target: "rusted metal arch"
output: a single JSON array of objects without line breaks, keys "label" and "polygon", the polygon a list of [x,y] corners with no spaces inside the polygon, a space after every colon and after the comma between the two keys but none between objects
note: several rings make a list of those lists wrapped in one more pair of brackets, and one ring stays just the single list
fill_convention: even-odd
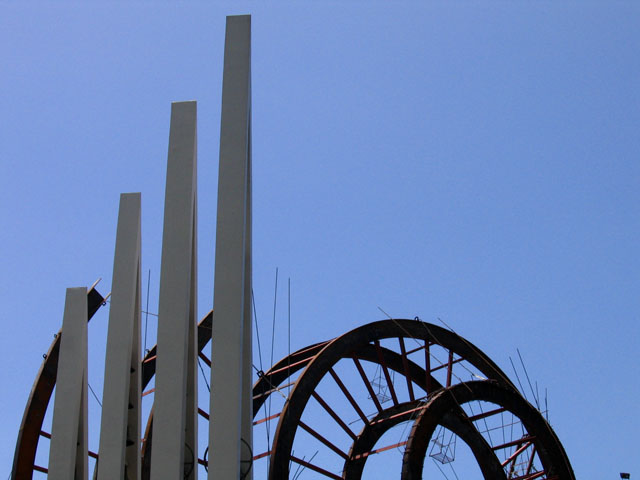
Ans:
[{"label": "rusted metal arch", "polygon": [[550,426],[541,414],[516,391],[495,381],[487,380],[461,383],[439,391],[431,397],[414,423],[404,454],[402,476],[402,480],[422,480],[424,461],[430,440],[436,427],[445,415],[458,409],[464,404],[476,400],[491,402],[504,408],[518,417],[526,428],[548,478],[556,478],[562,480],[576,480],[573,471],[564,449]]},{"label": "rusted metal arch", "polygon": [[[361,479],[366,462],[372,449],[385,432],[402,422],[414,420],[423,410],[425,403],[422,399],[411,402],[406,402],[390,407],[371,419],[370,423],[364,426],[353,445],[349,453],[349,460],[344,463],[343,478],[350,480],[357,480]],[[469,446],[479,465],[485,478],[498,479],[506,479],[503,468],[492,450],[480,433],[476,430],[463,412],[460,410],[448,412],[439,420],[439,424],[448,429],[461,438]]]},{"label": "rusted metal arch", "polygon": [[414,320],[394,320],[374,322],[355,329],[331,341],[307,364],[305,369],[298,379],[280,416],[273,443],[269,480],[279,480],[287,477],[293,442],[303,412],[315,389],[322,379],[339,360],[349,355],[360,346],[388,338],[414,338],[440,345],[459,355],[480,371],[484,376],[502,384],[508,389],[515,391],[515,387],[499,367],[474,345],[456,334],[437,326]]},{"label": "rusted metal arch", "polygon": [[[407,368],[411,380],[427,392],[426,371],[414,362],[391,350],[381,347],[376,348],[371,342],[377,341],[387,338],[414,338],[440,345],[453,351],[470,362],[483,374],[497,379],[512,386],[504,373],[485,355],[476,347],[461,337],[440,327],[414,320],[385,320],[365,325],[335,339],[319,343],[303,348],[280,360],[266,373],[260,375],[253,389],[254,402],[254,418],[270,394],[274,393],[279,386],[293,374],[306,367],[322,355],[326,355],[325,349],[336,342],[346,348],[341,348],[342,355],[335,359],[334,363],[343,358],[353,357],[374,363],[379,363],[382,355],[382,359],[390,369],[400,374],[407,375]],[[149,416],[143,447],[143,479],[148,477],[148,469],[144,467],[150,465],[150,457],[152,449],[152,415]],[[212,315],[211,313],[200,322],[198,330],[198,347],[200,352],[210,340]],[[143,376],[143,385],[147,386],[155,370],[155,347],[148,352],[144,361]],[[432,392],[442,387],[434,377],[430,376]],[[278,433],[275,434],[273,446],[278,447]],[[297,379],[296,384],[307,375],[306,371]],[[285,416],[281,415],[279,426]]]},{"label": "rusted metal arch", "polygon": [[[43,421],[56,383],[60,343],[62,331],[60,330],[52,342],[37,374],[26,405],[17,439],[11,476],[11,480],[32,480],[35,464],[35,458],[42,429]],[[88,322],[97,311],[105,303],[105,299],[93,286],[87,292],[88,300]]]},{"label": "rusted metal arch", "polygon": [[[289,357],[285,357],[274,365],[268,372],[260,377],[254,386],[254,419],[269,396],[276,391],[277,387],[291,375],[303,368],[317,354],[318,346],[327,345],[328,341],[298,350]],[[152,449],[153,409],[149,415],[145,433],[142,454],[142,480],[149,480]],[[380,352],[383,360],[390,369],[401,374],[405,374],[403,359],[398,353],[380,346]],[[358,347],[352,354],[356,359],[377,363],[380,361],[379,353],[375,346],[370,344],[365,344]],[[426,379],[425,370],[407,358],[407,367],[409,371],[409,376],[422,388],[426,390]],[[212,318],[208,316],[199,325],[205,327],[199,330],[199,335],[205,335],[212,330],[206,328],[206,320]],[[199,337],[199,350],[205,347],[208,342],[207,338]],[[436,389],[441,387],[437,380],[431,376],[431,383]],[[147,356],[153,360],[154,347]],[[305,356],[310,351],[316,353],[310,357]],[[146,373],[152,374],[151,367]]]},{"label": "rusted metal arch", "polygon": [[[418,415],[416,408],[424,404],[424,400],[418,400],[398,404],[385,409],[367,423],[352,445],[343,469],[343,479],[360,480],[369,453],[381,436],[389,429],[398,424]],[[506,479],[502,466],[482,435],[475,430],[462,410],[448,414],[442,419],[442,425],[452,431],[468,444],[476,458],[485,478]],[[381,347],[383,361],[389,368],[397,373],[407,376],[423,390],[427,391],[426,371],[412,361],[407,359],[407,369],[405,370],[402,356],[394,351]],[[260,379],[270,384],[272,389],[266,392],[271,394],[284,379],[281,374],[291,365],[291,374],[305,366],[312,358],[306,358],[307,362],[300,362],[301,354],[311,349],[318,351],[320,347],[329,343],[325,342],[301,350],[293,354],[291,360],[285,357]],[[357,347],[350,356],[374,363],[379,363],[378,351],[374,345],[368,343]],[[254,395],[254,413],[260,408],[269,395],[260,395],[257,399]],[[444,387],[435,378],[431,376],[432,393]],[[253,394],[263,390],[258,381]],[[269,378],[271,370],[276,372],[277,380]]]},{"label": "rusted metal arch", "polygon": [[[281,367],[287,369],[286,357],[270,370],[277,371],[276,375],[270,376],[269,372],[256,382],[254,389],[254,415],[267,399],[270,394],[274,393],[279,386],[294,373],[303,368],[315,358],[315,355],[308,359],[304,365],[300,365],[292,366],[287,376],[282,377],[278,371],[277,365],[284,362],[286,367]],[[380,359],[378,355],[378,351],[374,345],[368,344],[355,346],[347,355],[340,358],[354,358],[375,363],[379,363]],[[398,353],[384,347],[380,347],[380,352],[384,361],[389,368],[397,373],[405,374],[402,356]],[[417,364],[411,360],[407,359],[407,366],[410,378],[422,388],[426,391],[426,375],[424,370]],[[432,385],[438,388],[442,387],[435,378],[431,377]],[[265,383],[271,386],[271,389],[264,391]],[[265,392],[261,394],[258,392]]]},{"label": "rusted metal arch", "polygon": [[[384,320],[360,327],[336,339],[306,347],[284,358],[258,379],[254,387],[254,404],[256,412],[276,386],[280,384],[292,374],[309,365],[320,357],[335,354],[335,350],[342,350],[344,355],[337,359],[351,356],[379,364],[381,353],[383,361],[393,370],[404,375],[408,368],[413,381],[426,391],[426,372],[418,365],[395,352],[381,347],[377,349],[370,342],[383,339],[396,337],[421,339],[448,348],[467,360],[486,376],[497,379],[513,388],[512,384],[497,366],[475,346],[461,337],[449,331],[436,326],[413,320]],[[156,346],[145,354],[142,364],[142,384],[144,390],[155,373]],[[202,350],[211,338],[212,311],[198,325],[198,350]],[[151,455],[145,453],[151,446],[152,420],[151,414],[148,424],[143,447],[143,466]],[[91,316],[105,300],[99,295],[92,303],[90,296],[89,308]],[[28,467],[28,476],[22,477],[14,476],[11,478],[32,478],[33,468],[33,460]],[[48,403],[48,399],[38,409],[43,419]],[[279,446],[278,435],[284,414],[280,420],[274,441],[275,446]],[[432,391],[441,387],[434,378],[430,376]],[[55,384],[54,376],[49,393],[49,398]],[[296,383],[308,375],[306,370]],[[18,443],[17,453],[21,448],[23,441]],[[408,361],[408,367],[404,365],[402,361]],[[39,430],[35,442],[39,439]],[[52,379],[49,374],[46,378]],[[333,346],[327,350],[328,345]]]},{"label": "rusted metal arch", "polygon": [[[358,437],[353,443],[343,470],[343,479],[356,480],[361,479],[365,465],[371,451],[383,434],[393,427],[403,422],[415,420],[423,410],[425,400],[416,400],[412,402],[405,402],[391,407],[380,413],[364,426]],[[461,438],[470,448],[485,478],[500,479],[506,480],[503,468],[491,448],[483,437],[474,427],[462,410],[448,412],[439,420],[439,424],[448,429]]]}]

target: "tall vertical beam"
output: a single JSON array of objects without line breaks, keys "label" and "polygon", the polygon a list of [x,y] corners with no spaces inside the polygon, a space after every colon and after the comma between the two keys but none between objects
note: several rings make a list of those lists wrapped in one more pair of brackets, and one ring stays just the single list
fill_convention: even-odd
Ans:
[{"label": "tall vertical beam", "polygon": [[251,154],[251,17],[247,16],[227,16],[224,61],[216,240],[214,299],[214,314],[212,328],[212,357],[210,409],[211,415],[209,435],[210,457],[209,480],[238,480],[250,466],[252,441],[251,348]]},{"label": "tall vertical beam", "polygon": [[[196,248],[197,221],[196,180],[197,148],[196,116],[196,101],[172,103],[166,186],[159,304],[153,438],[153,454],[151,460],[151,477],[155,480],[195,479],[197,475],[197,388],[196,363],[197,359],[196,304],[197,253]],[[192,465],[190,476],[185,477],[185,470],[189,470],[188,464]]]},{"label": "tall vertical beam", "polygon": [[140,290],[141,220],[141,199],[139,193],[121,194],[119,211],[114,260],[111,301],[106,353],[99,453],[98,480],[110,480],[118,478],[130,480],[139,480],[141,475],[140,456],[140,428],[141,422],[140,397],[140,326],[141,294]]},{"label": "tall vertical beam", "polygon": [[88,476],[87,391],[87,287],[67,288],[66,294],[55,395],[48,469],[48,479],[53,480],[87,480]]}]

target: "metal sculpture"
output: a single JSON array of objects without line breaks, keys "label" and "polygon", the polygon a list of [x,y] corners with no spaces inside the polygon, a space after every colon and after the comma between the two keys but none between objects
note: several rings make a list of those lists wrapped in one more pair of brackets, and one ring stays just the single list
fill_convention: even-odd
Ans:
[{"label": "metal sculpture", "polygon": [[[469,447],[484,477],[525,480],[555,478],[571,480],[575,478],[564,449],[543,415],[525,400],[501,369],[471,342],[446,329],[417,320],[381,320],[364,325],[334,339],[305,347],[278,361],[266,372],[258,372],[253,389],[254,429],[269,422],[277,423],[274,436],[266,451],[254,454],[254,462],[270,461],[269,480],[291,479],[296,463],[329,479],[366,479],[365,470],[367,459],[395,447],[406,445],[400,477],[404,479],[420,478],[435,427],[440,425],[452,432]],[[507,414],[512,415],[526,430],[505,442],[489,439],[483,426],[489,418]],[[306,460],[299,444],[293,449],[296,438],[302,434],[311,437],[339,460],[340,470]],[[321,428],[305,419],[305,409],[312,400],[320,407],[343,434],[340,439],[329,438],[320,432]],[[378,441],[387,431],[404,422],[411,422],[411,432],[402,445],[378,446]],[[143,441],[142,479],[150,479],[149,465],[153,450],[153,415],[149,416]],[[379,366],[388,382],[390,405],[383,405],[374,394],[369,375]],[[211,362],[203,352],[211,339],[212,312],[198,326],[198,357],[208,366]],[[143,391],[155,375],[156,346],[146,354],[141,364]],[[43,435],[33,432],[28,436],[23,434],[16,449],[16,459],[25,457],[27,451],[34,451]],[[280,402],[284,408],[276,414],[258,418],[269,397],[287,392],[290,387],[290,393]],[[350,365],[360,386],[359,391],[337,371]],[[30,416],[43,418],[47,404],[28,404]],[[478,401],[494,408],[471,413],[467,407]],[[32,478],[32,471],[44,471],[32,465],[14,479]],[[327,381],[334,385],[329,397],[317,387]],[[360,431],[354,431],[345,412],[359,419]],[[205,447],[200,453],[198,463],[205,465]],[[203,408],[199,408],[200,417],[208,419],[209,415]],[[350,408],[338,412],[340,400]],[[463,382],[462,375],[471,379]]]},{"label": "metal sculpture", "polygon": [[[121,234],[119,221],[118,241],[114,266],[114,291],[106,367],[105,406],[101,444],[105,465],[98,478],[154,479],[199,478],[197,464],[208,470],[208,479],[250,479],[259,466],[269,480],[297,479],[305,469],[331,479],[366,479],[368,462],[376,455],[403,447],[403,460],[397,473],[405,480],[422,478],[427,457],[448,465],[456,461],[452,446],[444,437],[465,443],[484,478],[517,480],[550,479],[574,480],[574,474],[562,446],[542,413],[527,402],[501,369],[475,345],[449,330],[414,319],[388,319],[366,324],[335,338],[300,349],[274,364],[267,372],[257,371],[251,388],[251,112],[250,20],[249,16],[227,18],[222,109],[216,264],[214,289],[216,316],[211,312],[196,326],[195,312],[197,289],[196,102],[173,103],[169,146],[159,310],[158,347],[151,348],[138,365],[140,297],[140,226],[139,197],[135,195]],[[52,439],[42,426],[56,380],[60,338],[58,334],[44,360],[27,404],[19,434],[11,479],[32,480],[34,472],[51,473],[45,466],[35,464],[36,452],[43,438]],[[56,454],[55,462],[79,459],[86,464],[86,414],[79,425],[76,405],[62,425],[80,432],[83,443],[80,455],[67,441],[64,452]],[[84,299],[84,289],[78,292],[74,317],[81,333],[87,330],[82,313],[86,307],[88,320],[105,300],[93,287]],[[197,406],[197,361],[210,367],[211,390],[207,405]],[[139,451],[139,414],[141,397],[154,401]],[[209,421],[208,407],[212,409],[208,444],[198,448],[198,419]],[[379,446],[387,434],[402,424],[411,431],[394,444]],[[75,391],[87,393],[78,380],[83,368],[67,367],[60,377],[73,377]],[[58,478],[71,477],[68,467]],[[204,353],[211,343],[212,359]],[[80,477],[86,477],[88,468],[82,467]],[[490,432],[501,431],[501,441]],[[256,433],[264,428],[266,440]],[[508,440],[504,417],[510,427]],[[153,378],[156,387],[146,389]],[[117,363],[117,372],[108,370]]]}]

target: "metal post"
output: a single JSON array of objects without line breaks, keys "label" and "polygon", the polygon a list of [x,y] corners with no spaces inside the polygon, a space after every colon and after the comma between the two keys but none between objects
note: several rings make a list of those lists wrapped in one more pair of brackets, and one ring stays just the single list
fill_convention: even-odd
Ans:
[{"label": "metal post", "polygon": [[[196,125],[196,101],[172,103],[166,187],[161,269],[155,390],[153,440],[153,454],[151,460],[151,479],[156,480],[196,479],[197,475],[197,391],[196,277],[195,267],[197,262],[196,241],[197,230],[196,185],[197,142]],[[186,470],[192,471],[185,477]]]},{"label": "metal post", "polygon": [[[135,193],[121,194],[114,260],[112,290],[105,364],[99,453],[98,480],[110,480],[114,479],[139,480],[141,475],[140,456],[140,426],[141,422],[140,403],[140,260],[141,249],[140,216],[140,193]],[[125,478],[125,465],[127,474]]]},{"label": "metal post", "polygon": [[88,476],[87,391],[87,287],[67,288],[66,295],[57,375],[48,470],[48,479],[53,480],[87,480]]},{"label": "metal post", "polygon": [[250,477],[252,439],[251,348],[251,197],[250,189],[251,151],[251,72],[250,68],[251,18],[247,15],[227,17],[224,61],[217,218],[214,297],[214,314],[212,328],[212,356],[210,409],[211,415],[209,435],[210,457],[209,480],[230,480]]}]

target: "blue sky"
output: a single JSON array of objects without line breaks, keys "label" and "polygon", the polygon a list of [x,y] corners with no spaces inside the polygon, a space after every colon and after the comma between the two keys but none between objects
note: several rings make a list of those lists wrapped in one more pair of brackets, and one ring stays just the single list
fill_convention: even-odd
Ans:
[{"label": "blue sky", "polygon": [[[151,271],[149,311],[156,312],[170,101],[197,99],[199,122],[199,303],[202,316],[211,309],[224,16],[251,12],[253,29],[254,287],[263,345],[268,343],[276,266],[281,277],[275,359],[286,354],[286,279],[291,278],[292,349],[299,348],[384,317],[378,306],[394,317],[419,318],[438,324],[438,317],[489,354],[507,373],[519,347],[531,376],[547,389],[551,420],[580,478],[616,478],[621,470],[640,473],[637,444],[639,301],[640,100],[640,6],[635,2],[469,1],[447,2],[379,2],[167,3],[117,2],[112,4],[0,2],[0,207],[2,266],[0,276],[2,421],[0,428],[0,475],[8,475],[23,408],[40,362],[61,322],[65,287],[91,284],[101,276],[100,292],[109,292],[119,193],[140,190],[143,201],[143,272]],[[100,386],[100,358],[107,315],[91,327],[90,383]]]}]

